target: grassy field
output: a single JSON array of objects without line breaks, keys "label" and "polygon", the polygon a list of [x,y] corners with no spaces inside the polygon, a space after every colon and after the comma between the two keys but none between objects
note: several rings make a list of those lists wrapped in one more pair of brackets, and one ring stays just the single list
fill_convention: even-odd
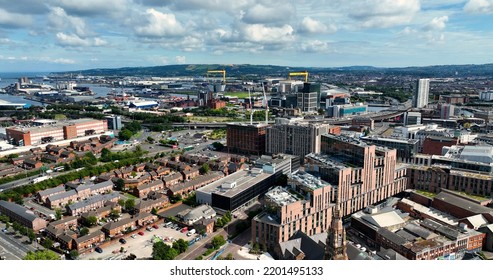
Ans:
[{"label": "grassy field", "polygon": [[[241,99],[248,99],[249,96],[248,92],[227,92],[223,94],[226,96],[235,96]],[[251,93],[251,94],[252,97],[257,96],[261,96],[258,94]]]}]

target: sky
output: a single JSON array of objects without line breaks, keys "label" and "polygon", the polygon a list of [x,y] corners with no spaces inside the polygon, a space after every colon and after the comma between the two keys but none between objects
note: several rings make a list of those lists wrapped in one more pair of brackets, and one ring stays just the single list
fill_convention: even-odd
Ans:
[{"label": "sky", "polygon": [[460,64],[481,64],[493,62],[493,0],[361,0],[355,1],[341,0],[105,0],[0,0],[0,72],[81,70],[85,69],[182,64],[268,64],[285,66],[332,67],[360,65],[368,66],[391,67]]}]

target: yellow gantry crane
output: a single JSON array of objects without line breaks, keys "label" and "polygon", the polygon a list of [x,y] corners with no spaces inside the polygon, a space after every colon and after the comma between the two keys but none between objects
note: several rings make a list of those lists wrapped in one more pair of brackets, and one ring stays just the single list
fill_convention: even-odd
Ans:
[{"label": "yellow gantry crane", "polygon": [[308,81],[308,71],[303,71],[301,72],[290,72],[288,75],[288,80],[291,80],[291,77],[294,76],[304,76],[305,78],[305,83],[309,82]]},{"label": "yellow gantry crane", "polygon": [[223,82],[221,83],[226,84],[226,70],[222,69],[224,70],[209,70],[208,69],[207,74],[212,73],[221,73],[223,76]]}]

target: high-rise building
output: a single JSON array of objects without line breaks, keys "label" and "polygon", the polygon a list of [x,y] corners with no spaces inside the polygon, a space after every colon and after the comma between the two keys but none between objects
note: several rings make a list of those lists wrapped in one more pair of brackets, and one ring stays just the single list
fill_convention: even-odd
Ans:
[{"label": "high-rise building", "polygon": [[302,91],[297,93],[297,106],[304,112],[313,112],[317,111],[320,106],[320,85],[318,84],[304,83],[304,86]]},{"label": "high-rise building", "polygon": [[234,153],[238,153],[250,155],[261,155],[265,153],[266,130],[267,124],[227,124],[227,147],[228,151]]},{"label": "high-rise building", "polygon": [[295,119],[276,119],[276,124],[266,129],[266,152],[269,154],[274,154],[283,153],[300,156],[301,162],[307,154],[320,152],[320,143],[321,135],[328,133],[339,134],[341,129],[338,127],[334,127],[328,124],[315,124],[301,121],[303,119],[297,118]]},{"label": "high-rise building", "polygon": [[414,104],[413,104],[415,108],[423,108],[427,106],[428,105],[429,93],[429,89],[430,79],[419,79],[416,83],[416,84],[414,92],[414,99],[413,97]]}]

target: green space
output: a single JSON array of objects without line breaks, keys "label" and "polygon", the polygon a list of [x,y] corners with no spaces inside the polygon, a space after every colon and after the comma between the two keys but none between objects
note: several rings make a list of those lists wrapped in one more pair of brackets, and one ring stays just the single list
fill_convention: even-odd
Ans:
[{"label": "green space", "polygon": [[[239,98],[240,99],[247,99],[249,98],[249,93],[247,92],[228,92],[223,94],[226,96],[235,96]],[[254,95],[252,92],[250,95],[253,97]]]},{"label": "green space", "polygon": [[436,193],[426,191],[422,190],[415,190],[415,192],[419,194],[430,198],[434,198],[436,195]]},{"label": "green space", "polygon": [[489,200],[490,198],[483,196],[476,195],[470,194],[468,194],[464,192],[459,192],[460,195],[473,199],[478,201],[482,201]]}]

